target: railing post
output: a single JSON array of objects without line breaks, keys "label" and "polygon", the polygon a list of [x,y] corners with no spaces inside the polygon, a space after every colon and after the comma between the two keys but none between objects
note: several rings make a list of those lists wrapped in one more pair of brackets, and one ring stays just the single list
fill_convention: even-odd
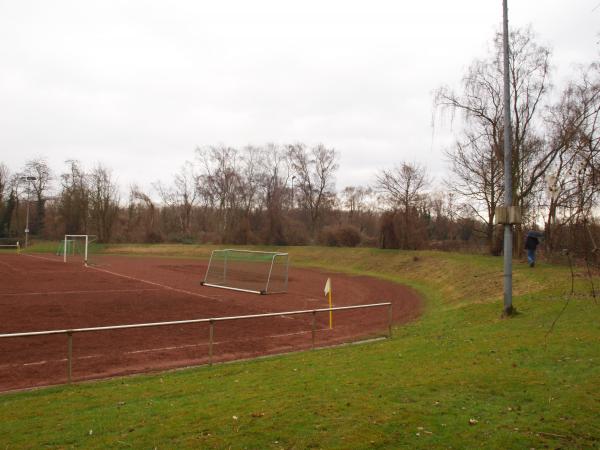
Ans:
[{"label": "railing post", "polygon": [[73,335],[72,331],[68,331],[67,333],[68,339],[68,355],[67,359],[68,369],[68,383],[70,384],[72,381],[72,340],[73,342],[72,335]]},{"label": "railing post", "polygon": [[392,320],[393,316],[392,311],[392,303],[390,303],[388,307],[388,336],[391,340],[392,336]]},{"label": "railing post", "polygon": [[209,330],[209,365],[212,365],[213,353],[213,347],[214,327],[214,321],[211,319],[209,322],[210,325]]},{"label": "railing post", "polygon": [[314,309],[312,312],[312,347],[313,351],[315,347],[316,327],[316,312]]}]

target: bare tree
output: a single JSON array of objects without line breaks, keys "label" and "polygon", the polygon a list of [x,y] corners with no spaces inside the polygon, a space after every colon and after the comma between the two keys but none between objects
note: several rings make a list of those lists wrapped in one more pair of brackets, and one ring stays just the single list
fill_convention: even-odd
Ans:
[{"label": "bare tree", "polygon": [[300,193],[299,203],[308,212],[311,231],[314,233],[318,227],[322,218],[323,211],[335,196],[334,189],[334,181],[335,173],[339,166],[337,153],[334,149],[328,148],[321,144],[315,146],[308,150],[304,144],[295,144],[288,147],[290,162],[297,181],[297,188]]},{"label": "bare tree", "polygon": [[59,197],[59,214],[64,224],[64,234],[87,234],[88,230],[89,200],[89,191],[87,175],[78,161],[74,160],[67,161],[68,167],[67,171],[61,175],[61,191]]},{"label": "bare tree", "polygon": [[265,232],[265,241],[271,244],[282,245],[287,243],[284,228],[283,206],[287,197],[286,187],[290,176],[290,167],[287,153],[273,144],[267,144],[264,149],[261,168],[263,196],[267,218],[267,224]]},{"label": "bare tree", "polygon": [[112,177],[111,171],[98,163],[95,168],[89,173],[89,208],[92,221],[98,237],[98,242],[108,242],[111,240],[113,228],[119,211],[119,190],[118,186]]},{"label": "bare tree", "polygon": [[131,235],[135,227],[143,227],[143,242],[157,242],[161,240],[161,236],[157,230],[156,215],[157,217],[157,208],[153,201],[136,183],[130,186],[128,214],[129,218],[129,235]]},{"label": "bare tree", "polygon": [[386,202],[394,209],[402,208],[407,210],[423,198],[424,190],[429,184],[425,168],[421,164],[404,162],[390,170],[382,169],[376,176],[376,189],[383,197]]},{"label": "bare tree", "polygon": [[180,227],[181,232],[186,235],[191,235],[191,228],[193,209],[199,198],[199,192],[198,188],[199,178],[193,164],[187,160],[177,173],[174,176],[172,186],[166,186],[159,181],[153,184],[164,204],[176,211]]},{"label": "bare tree", "polygon": [[45,207],[52,178],[52,172],[45,158],[39,157],[26,162],[24,171],[27,176],[35,177],[35,180],[31,181],[30,185],[36,198],[36,209],[35,220],[33,223],[33,233],[38,234],[42,233],[44,224],[45,212]]},{"label": "bare tree", "polygon": [[[474,61],[463,80],[462,93],[457,93],[445,87],[438,90],[435,99],[436,106],[464,114],[465,128],[459,147],[450,151],[457,154],[452,159],[453,169],[461,187],[456,193],[462,193],[468,200],[475,200],[485,213],[487,218],[479,211],[479,216],[486,219],[488,237],[494,212],[491,208],[502,192],[494,190],[499,186],[495,183],[502,176],[503,121],[502,80],[502,35],[497,34],[494,44],[494,52],[488,58]],[[531,28],[513,31],[510,35],[510,80],[511,86],[513,169],[513,201],[527,212],[548,169],[564,146],[564,142],[543,140],[540,127],[543,123],[542,109],[549,87],[549,49],[536,43]]]},{"label": "bare tree", "polygon": [[371,187],[357,186],[347,186],[341,191],[340,195],[341,205],[347,211],[348,223],[359,226],[359,231],[364,232],[367,225],[363,219],[367,211],[369,216],[372,216],[371,212],[369,209],[369,201],[373,195],[373,191]]},{"label": "bare tree", "polygon": [[394,213],[399,213],[402,218],[403,225],[401,246],[406,249],[411,247],[411,219],[415,217],[418,204],[425,198],[425,190],[428,186],[429,182],[425,168],[417,163],[403,163],[391,170],[383,169],[376,175],[375,190],[379,192],[383,199],[392,209]]},{"label": "bare tree", "polygon": [[199,188],[203,197],[207,200],[212,207],[217,209],[218,214],[219,230],[224,237],[232,225],[230,218],[232,214],[238,206],[239,196],[240,175],[238,174],[239,153],[236,149],[224,146],[213,146],[205,148],[196,148],[197,157],[202,165],[202,174],[200,178]]},{"label": "bare tree", "polygon": [[8,183],[9,183],[10,176],[10,172],[8,168],[5,163],[0,163],[0,205],[1,205],[4,198]]},{"label": "bare tree", "polygon": [[0,163],[0,236],[9,236],[10,234],[13,214],[17,206],[17,195],[14,184],[14,177],[10,172],[9,168],[4,163]]},{"label": "bare tree", "polygon": [[464,143],[457,142],[456,147],[451,151],[447,151],[446,154],[450,162],[453,175],[445,183],[449,190],[468,200],[465,205],[483,222],[485,229],[485,235],[490,253],[496,253],[496,247],[494,237],[494,218],[496,208],[503,197],[503,189],[502,166],[495,154],[495,144],[485,139],[476,139],[470,132],[466,132],[468,141]]}]

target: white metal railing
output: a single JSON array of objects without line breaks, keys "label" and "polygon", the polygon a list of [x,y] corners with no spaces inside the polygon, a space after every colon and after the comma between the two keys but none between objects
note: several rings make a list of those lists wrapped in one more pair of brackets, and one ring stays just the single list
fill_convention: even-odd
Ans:
[{"label": "white metal railing", "polygon": [[67,347],[67,369],[68,383],[72,382],[72,355],[73,335],[77,333],[93,332],[117,330],[166,326],[200,323],[209,323],[209,364],[212,364],[213,359],[214,327],[216,322],[221,322],[235,320],[244,320],[256,318],[308,314],[312,314],[312,349],[315,349],[316,329],[316,314],[320,312],[324,312],[370,308],[388,306],[388,338],[392,337],[392,302],[383,302],[379,303],[316,309],[269,313],[211,318],[195,319],[186,320],[122,325],[68,329],[4,334],[0,334],[0,339],[66,334],[68,338]]},{"label": "white metal railing", "polygon": [[20,250],[20,243],[18,240],[17,242],[10,244],[5,244],[0,242],[0,249],[5,248],[12,248],[16,249],[19,254]]}]

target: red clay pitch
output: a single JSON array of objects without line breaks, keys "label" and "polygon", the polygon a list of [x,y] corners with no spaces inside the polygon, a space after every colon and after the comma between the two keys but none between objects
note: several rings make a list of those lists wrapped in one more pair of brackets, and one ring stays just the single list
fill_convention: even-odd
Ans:
[{"label": "red clay pitch", "polygon": [[[178,259],[107,256],[96,257],[94,266],[85,268],[80,261],[65,263],[53,256],[0,253],[0,334],[221,317],[322,308],[328,307],[322,289],[328,277],[332,278],[334,307],[392,301],[394,324],[413,320],[420,313],[421,303],[417,293],[404,286],[368,277],[358,277],[290,267],[289,290],[286,294],[260,295],[200,286],[207,262],[191,259]],[[73,380],[77,381],[202,364],[208,363],[209,326],[205,323],[150,328],[80,333],[73,336]],[[312,317],[308,314],[301,316],[280,316],[215,323],[213,361],[219,362],[311,348],[312,336]],[[0,339],[0,391],[63,383],[67,381],[67,335],[35,337]],[[387,330],[388,308],[378,308],[334,312],[334,329],[328,328],[328,313],[317,313],[316,346],[324,346],[384,335]]]}]

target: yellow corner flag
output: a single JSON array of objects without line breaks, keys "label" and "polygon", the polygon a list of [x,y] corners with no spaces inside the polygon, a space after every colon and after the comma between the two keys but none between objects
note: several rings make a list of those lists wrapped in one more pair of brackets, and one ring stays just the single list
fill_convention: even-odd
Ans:
[{"label": "yellow corner flag", "polygon": [[330,330],[332,327],[332,310],[331,312],[332,304],[332,293],[331,280],[332,279],[328,278],[324,289],[324,294],[329,297],[328,298],[330,311],[329,312],[329,324]]}]

